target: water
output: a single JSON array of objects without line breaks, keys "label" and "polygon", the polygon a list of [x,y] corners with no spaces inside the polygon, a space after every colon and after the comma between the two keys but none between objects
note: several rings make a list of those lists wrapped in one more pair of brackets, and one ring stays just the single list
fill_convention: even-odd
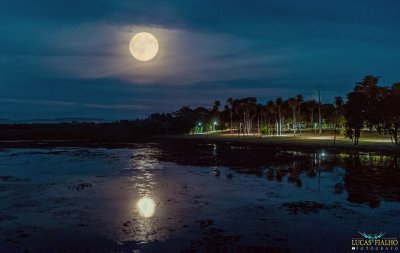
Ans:
[{"label": "water", "polygon": [[219,252],[351,252],[351,238],[360,236],[357,231],[373,234],[384,232],[390,237],[400,237],[400,184],[399,157],[366,153],[350,153],[330,154],[323,151],[308,153],[292,150],[286,151],[216,144],[198,145],[187,147],[150,143],[138,145],[134,148],[107,149],[103,148],[78,148],[2,149],[0,155],[0,252]]}]

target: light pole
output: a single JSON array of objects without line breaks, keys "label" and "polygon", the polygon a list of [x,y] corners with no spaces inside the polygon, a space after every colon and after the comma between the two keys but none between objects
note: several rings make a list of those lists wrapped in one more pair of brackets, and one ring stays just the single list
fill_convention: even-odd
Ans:
[{"label": "light pole", "polygon": [[319,109],[318,107],[319,113],[319,135],[323,134],[322,133],[321,117],[321,104],[320,93],[320,89],[318,89],[319,104],[318,102],[319,106]]},{"label": "light pole", "polygon": [[214,125],[214,129],[212,130],[216,131],[216,127],[217,123],[215,120],[213,124]]}]

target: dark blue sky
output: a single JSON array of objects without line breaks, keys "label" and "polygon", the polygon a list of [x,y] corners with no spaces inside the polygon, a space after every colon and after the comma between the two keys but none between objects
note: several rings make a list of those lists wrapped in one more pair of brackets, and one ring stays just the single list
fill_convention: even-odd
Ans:
[{"label": "dark blue sky", "polygon": [[[17,119],[75,117],[114,119],[125,119],[143,117],[152,112],[169,112],[186,105],[197,106],[209,106],[215,98],[225,102],[227,97],[256,96],[261,103],[279,96],[286,98],[301,93],[308,99],[316,96],[316,87],[321,86],[323,102],[331,102],[334,96],[347,94],[354,84],[368,74],[380,75],[381,85],[389,85],[400,80],[400,1],[394,0],[284,1],[181,1],[83,0],[79,1],[57,0],[36,0],[0,1],[0,118]],[[136,61],[129,53],[128,45],[131,37],[140,30],[153,33],[159,39],[160,51],[154,60],[145,63]]]}]

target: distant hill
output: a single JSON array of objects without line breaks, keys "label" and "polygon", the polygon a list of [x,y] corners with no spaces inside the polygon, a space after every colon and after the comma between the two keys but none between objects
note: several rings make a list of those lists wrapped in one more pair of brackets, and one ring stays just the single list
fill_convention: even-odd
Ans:
[{"label": "distant hill", "polygon": [[12,124],[13,122],[13,121],[8,119],[0,118],[0,124]]},{"label": "distant hill", "polygon": [[73,122],[90,123],[103,123],[114,122],[111,120],[100,119],[94,118],[63,118],[43,119],[39,119],[19,120],[12,120],[0,118],[0,124],[19,124],[40,123],[69,123]]}]

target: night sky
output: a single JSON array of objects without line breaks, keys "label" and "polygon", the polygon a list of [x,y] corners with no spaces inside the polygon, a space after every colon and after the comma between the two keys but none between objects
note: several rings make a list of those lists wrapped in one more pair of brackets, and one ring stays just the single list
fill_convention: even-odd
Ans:
[{"label": "night sky", "polygon": [[[335,95],[344,95],[351,90],[354,84],[368,74],[379,75],[381,85],[390,85],[400,80],[400,1],[395,0],[285,1],[188,1],[76,0],[33,0],[0,1],[0,118],[14,120],[73,117],[115,120],[142,117],[154,112],[171,112],[183,106],[210,106],[213,100],[218,99],[224,103],[229,96],[237,98],[254,95],[262,103],[280,96],[286,98],[302,93],[306,100],[317,96],[317,87],[321,88],[323,102],[332,102]],[[130,39],[136,32],[148,31],[156,36],[160,45],[159,54],[150,62],[139,62],[132,57],[128,48]]]}]

